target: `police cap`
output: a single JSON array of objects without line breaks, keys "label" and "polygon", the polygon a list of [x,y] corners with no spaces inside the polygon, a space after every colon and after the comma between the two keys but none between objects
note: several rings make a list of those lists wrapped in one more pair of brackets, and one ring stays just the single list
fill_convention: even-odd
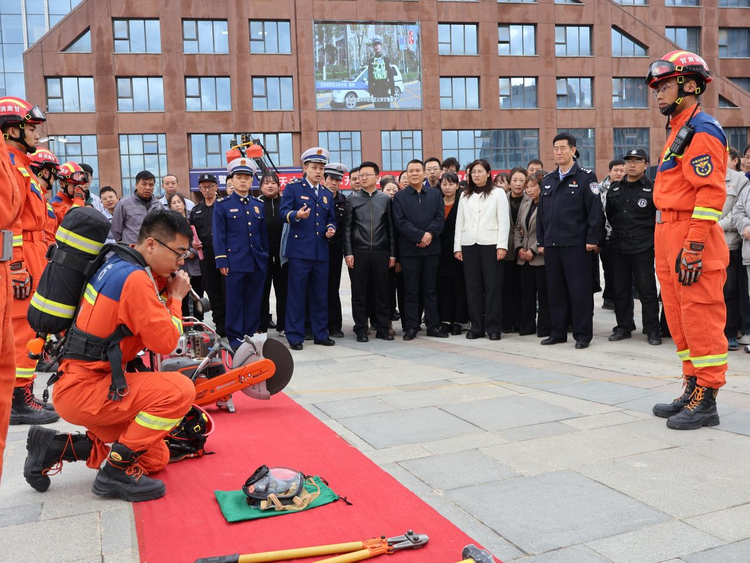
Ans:
[{"label": "police cap", "polygon": [[341,163],[330,163],[325,166],[324,173],[325,176],[329,176],[335,179],[341,180],[348,171],[347,167]]},{"label": "police cap", "polygon": [[648,155],[644,149],[631,149],[623,156],[623,160],[635,159],[644,160],[645,162],[649,162],[649,158]]},{"label": "police cap", "polygon": [[318,162],[323,164],[327,164],[330,158],[330,154],[328,150],[324,148],[320,147],[314,147],[302,153],[301,158],[303,164],[310,162]]},{"label": "police cap", "polygon": [[232,160],[228,165],[227,171],[228,173],[228,177],[232,177],[234,174],[241,173],[245,173],[253,176],[257,171],[258,168],[256,163],[251,159],[242,157]]},{"label": "police cap", "polygon": [[201,174],[198,179],[199,184],[203,182],[209,182],[218,183],[216,176],[213,174]]}]

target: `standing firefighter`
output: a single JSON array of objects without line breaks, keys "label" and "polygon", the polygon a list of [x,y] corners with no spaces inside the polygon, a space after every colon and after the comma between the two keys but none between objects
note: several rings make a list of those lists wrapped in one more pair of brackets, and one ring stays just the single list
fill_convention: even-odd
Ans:
[{"label": "standing firefighter", "polygon": [[76,162],[67,162],[59,167],[58,174],[60,189],[50,202],[58,219],[60,224],[69,210],[74,207],[81,207],[85,205],[86,196],[85,193],[85,185],[87,182],[87,174]]},{"label": "standing firefighter", "polygon": [[712,79],[708,66],[701,57],[686,51],[673,51],[651,64],[646,82],[653,89],[661,113],[669,118],[671,128],[657,173],[653,197],[657,210],[655,238],[656,270],[660,282],[668,325],[683,364],[684,393],[670,404],[657,404],[653,410],[655,415],[668,419],[667,426],[673,429],[688,430],[720,424],[715,400],[719,389],[724,385],[727,366],[727,340],[724,334],[726,315],[723,292],[730,255],[719,223],[726,196],[725,180],[728,146],[724,131],[715,119],[699,109],[698,98]]}]

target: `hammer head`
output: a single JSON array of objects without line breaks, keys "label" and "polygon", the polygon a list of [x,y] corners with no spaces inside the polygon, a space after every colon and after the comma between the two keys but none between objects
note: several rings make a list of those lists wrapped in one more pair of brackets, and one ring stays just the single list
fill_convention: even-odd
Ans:
[{"label": "hammer head", "polygon": [[466,559],[472,560],[476,563],[495,563],[495,559],[488,551],[479,549],[479,548],[472,544],[465,546],[462,552],[462,557],[465,561]]}]

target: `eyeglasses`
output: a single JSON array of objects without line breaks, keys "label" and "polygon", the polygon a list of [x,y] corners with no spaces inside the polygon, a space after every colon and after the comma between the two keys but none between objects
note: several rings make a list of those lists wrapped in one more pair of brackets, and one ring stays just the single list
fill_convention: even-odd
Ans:
[{"label": "eyeglasses", "polygon": [[211,190],[216,188],[217,187],[216,184],[211,183],[212,184],[203,185],[201,185],[200,184],[199,189],[203,191],[206,190]]},{"label": "eyeglasses", "polygon": [[652,94],[654,98],[657,98],[659,94],[663,94],[667,92],[674,85],[676,85],[676,81],[667,81],[653,90]]},{"label": "eyeglasses", "polygon": [[189,250],[181,253],[173,249],[169,246],[158,239],[154,237],[151,237],[157,242],[164,247],[168,249],[178,257],[178,259],[182,259],[183,260],[187,259],[190,254]]}]

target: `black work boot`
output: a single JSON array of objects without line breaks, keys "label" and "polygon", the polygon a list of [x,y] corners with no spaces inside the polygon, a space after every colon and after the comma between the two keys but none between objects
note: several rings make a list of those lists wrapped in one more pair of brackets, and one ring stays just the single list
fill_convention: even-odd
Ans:
[{"label": "black work boot", "polygon": [[62,461],[71,462],[88,459],[93,444],[85,434],[59,433],[51,429],[46,429],[35,425],[30,428],[27,439],[27,455],[24,465],[24,476],[27,482],[36,490],[44,493],[50,486],[49,474],[55,474],[62,470]]},{"label": "black work boot", "polygon": [[683,389],[683,393],[669,404],[664,403],[656,404],[652,410],[653,414],[662,418],[668,418],[678,413],[686,407],[690,400],[696,385],[696,377],[692,376],[684,376]]},{"label": "black work boot", "polygon": [[49,424],[58,421],[60,417],[54,410],[50,404],[50,411],[39,402],[35,402],[31,382],[23,387],[14,388],[11,408],[10,425],[31,424]]},{"label": "black work boot", "polygon": [[136,502],[152,500],[160,498],[166,493],[166,487],[162,481],[146,476],[137,461],[144,451],[136,452],[115,441],[112,445],[110,453],[105,464],[99,471],[93,485],[92,490],[96,494],[102,496],[117,496],[129,502]]},{"label": "black work boot", "polygon": [[684,430],[691,430],[698,429],[704,426],[714,426],[719,425],[720,421],[716,405],[716,397],[719,390],[696,385],[695,389],[688,405],[680,412],[667,419],[667,427],[671,429]]}]

